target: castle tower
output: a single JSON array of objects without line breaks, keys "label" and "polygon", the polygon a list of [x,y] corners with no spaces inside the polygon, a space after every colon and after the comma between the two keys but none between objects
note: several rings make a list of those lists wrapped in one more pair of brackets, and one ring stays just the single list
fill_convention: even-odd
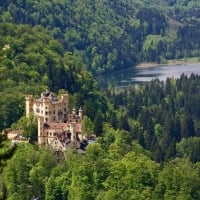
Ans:
[{"label": "castle tower", "polygon": [[45,134],[44,125],[44,121],[43,117],[39,117],[38,115],[38,144],[40,145],[44,145],[46,142],[46,138],[47,138]]},{"label": "castle tower", "polygon": [[26,117],[28,117],[31,111],[32,113],[33,111],[33,96],[31,95],[26,95],[25,99],[26,101]]},{"label": "castle tower", "polygon": [[68,94],[66,93],[67,94],[62,94],[61,96],[61,100],[65,103],[66,103],[67,108],[68,106]]},{"label": "castle tower", "polygon": [[76,123],[75,122],[71,122],[70,125],[71,139],[71,141],[75,141],[76,139]]},{"label": "castle tower", "polygon": [[68,94],[66,93],[67,94],[62,94],[61,97],[63,112],[63,121],[67,121],[69,111],[68,110]]},{"label": "castle tower", "polygon": [[82,117],[83,112],[80,106],[79,111],[79,117],[81,121],[82,119],[83,115]]},{"label": "castle tower", "polygon": [[75,117],[76,113],[76,109],[74,107],[72,110],[72,115],[74,115]]}]

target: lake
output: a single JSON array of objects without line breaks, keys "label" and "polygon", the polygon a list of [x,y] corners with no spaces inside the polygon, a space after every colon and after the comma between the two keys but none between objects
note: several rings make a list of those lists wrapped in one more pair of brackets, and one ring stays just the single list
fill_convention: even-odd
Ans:
[{"label": "lake", "polygon": [[152,80],[157,78],[160,80],[165,80],[168,78],[166,77],[173,78],[179,78],[181,74],[184,74],[190,76],[192,73],[200,75],[200,63],[196,63],[192,64],[184,64],[170,65],[154,66],[143,68],[136,67],[127,69],[126,70],[122,70],[104,75],[98,76],[97,79],[103,89],[109,86],[116,87],[126,87],[129,85],[139,84],[151,81]]}]

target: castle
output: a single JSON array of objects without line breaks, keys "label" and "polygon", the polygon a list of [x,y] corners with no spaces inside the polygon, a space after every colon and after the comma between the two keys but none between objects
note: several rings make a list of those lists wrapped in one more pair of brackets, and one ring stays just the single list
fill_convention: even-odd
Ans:
[{"label": "castle", "polygon": [[47,145],[51,147],[56,151],[60,151],[64,152],[72,143],[78,148],[80,147],[80,142],[84,139],[82,131],[82,109],[80,108],[77,115],[75,108],[70,113],[68,106],[68,94],[62,94],[60,100],[48,91],[41,93],[40,99],[34,99],[32,95],[28,95],[25,97],[26,101],[26,116],[28,117],[31,112],[37,117],[38,127],[38,145]]}]

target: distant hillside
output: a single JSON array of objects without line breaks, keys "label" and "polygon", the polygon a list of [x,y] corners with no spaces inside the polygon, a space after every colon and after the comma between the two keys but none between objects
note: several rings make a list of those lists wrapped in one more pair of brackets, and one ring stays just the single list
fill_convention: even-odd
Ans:
[{"label": "distant hillside", "polygon": [[95,1],[87,0],[83,1],[79,0],[72,1],[68,0],[45,0],[47,1],[22,0],[16,1],[11,0],[7,1],[3,1],[0,6],[0,22],[9,22],[17,24],[29,24],[33,26],[40,25],[51,31],[52,35],[62,43],[64,49],[71,52],[80,58],[81,62],[86,64],[87,68],[95,74],[131,67],[141,62],[155,62],[162,63],[169,59],[197,56],[200,54],[200,42],[199,38],[200,28],[200,3],[196,0],[152,0],[119,0],[115,1],[111,0]]},{"label": "distant hillside", "polygon": [[17,121],[24,113],[25,101],[25,94],[39,95],[41,91],[48,89],[57,93],[60,89],[64,89],[74,96],[71,101],[75,107],[82,106],[84,113],[93,119],[95,119],[97,109],[101,108],[104,113],[106,109],[106,105],[102,97],[98,94],[96,85],[91,74],[85,70],[83,65],[69,52],[64,51],[61,44],[52,37],[50,33],[40,26],[31,27],[30,25],[18,25],[7,23],[0,23],[0,104],[0,131],[4,128],[10,127],[12,123]]}]

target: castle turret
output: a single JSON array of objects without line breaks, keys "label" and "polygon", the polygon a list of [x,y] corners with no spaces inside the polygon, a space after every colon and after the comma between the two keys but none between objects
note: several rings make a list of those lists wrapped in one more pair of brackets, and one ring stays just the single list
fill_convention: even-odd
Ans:
[{"label": "castle turret", "polygon": [[75,122],[71,122],[70,125],[71,139],[71,141],[75,141],[76,139],[76,123]]},{"label": "castle turret", "polygon": [[76,113],[76,109],[74,107],[72,110],[72,115],[74,115],[75,117]]},{"label": "castle turret", "polygon": [[82,117],[83,112],[80,106],[79,111],[79,117],[82,121],[82,119],[83,115]]},{"label": "castle turret", "polygon": [[26,95],[25,100],[26,98],[26,116],[27,118],[32,111],[33,113],[33,96],[31,95]]},{"label": "castle turret", "polygon": [[43,145],[47,142],[45,141],[47,137],[45,136],[44,125],[44,121],[43,117],[38,117],[38,143],[39,145]]},{"label": "castle turret", "polygon": [[62,94],[61,96],[61,100],[67,104],[67,108],[68,106],[68,94],[66,93],[67,94]]}]

